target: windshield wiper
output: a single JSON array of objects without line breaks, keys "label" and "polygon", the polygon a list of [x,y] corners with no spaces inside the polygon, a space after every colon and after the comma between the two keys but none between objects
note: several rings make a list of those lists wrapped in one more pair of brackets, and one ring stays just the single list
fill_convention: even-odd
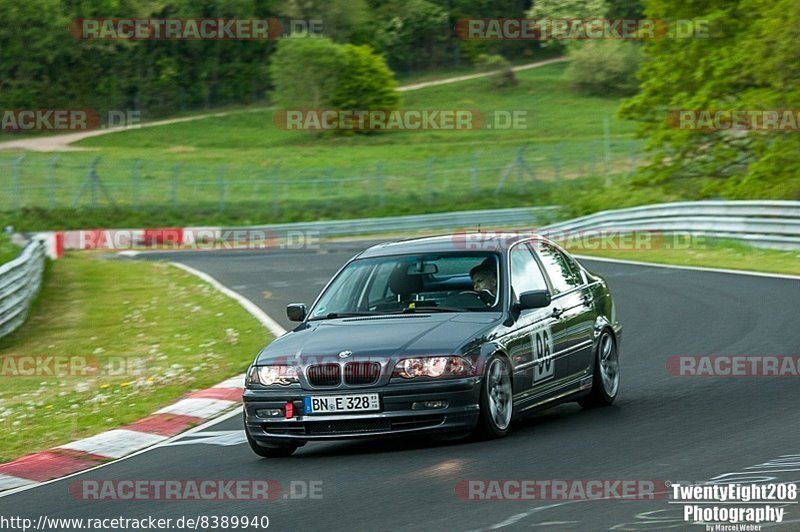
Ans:
[{"label": "windshield wiper", "polygon": [[417,306],[398,311],[392,313],[414,313],[421,312],[419,313],[438,312],[468,312],[468,310],[463,308],[452,307],[434,306]]},{"label": "windshield wiper", "polygon": [[333,319],[349,317],[366,316],[373,316],[379,313],[373,312],[332,312],[322,316],[310,318],[308,321],[313,321],[329,319]]}]

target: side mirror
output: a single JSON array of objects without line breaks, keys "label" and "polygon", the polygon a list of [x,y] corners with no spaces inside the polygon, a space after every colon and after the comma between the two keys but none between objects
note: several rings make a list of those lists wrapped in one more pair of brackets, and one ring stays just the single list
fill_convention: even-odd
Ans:
[{"label": "side mirror", "polygon": [[307,313],[307,308],[305,304],[301,303],[294,303],[287,305],[286,310],[287,317],[291,321],[299,322],[303,321],[306,317]]},{"label": "side mirror", "polygon": [[551,301],[550,293],[546,290],[534,290],[522,293],[519,297],[519,306],[520,310],[540,308],[547,307]]}]

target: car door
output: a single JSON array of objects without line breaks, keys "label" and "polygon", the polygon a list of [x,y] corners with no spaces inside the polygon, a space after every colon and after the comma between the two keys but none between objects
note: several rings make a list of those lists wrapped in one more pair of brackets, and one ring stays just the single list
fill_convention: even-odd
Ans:
[{"label": "car door", "polygon": [[[515,368],[514,385],[516,399],[521,402],[544,397],[557,388],[564,377],[568,376],[568,367],[563,360],[559,361],[554,356],[555,350],[553,341],[555,333],[553,329],[556,320],[553,316],[551,307],[521,310],[515,320],[514,331],[508,345],[509,355]],[[512,246],[509,252],[511,299],[515,301],[519,294],[533,290],[549,290],[545,277],[531,250],[525,243]]]},{"label": "car door", "polygon": [[593,351],[593,328],[596,315],[591,299],[592,294],[581,269],[573,260],[555,246],[544,241],[537,244],[537,255],[549,279],[554,292],[552,300],[554,314],[557,316],[554,326],[557,356],[564,357],[567,362],[567,374],[572,378],[577,376],[585,370],[590,363]]}]

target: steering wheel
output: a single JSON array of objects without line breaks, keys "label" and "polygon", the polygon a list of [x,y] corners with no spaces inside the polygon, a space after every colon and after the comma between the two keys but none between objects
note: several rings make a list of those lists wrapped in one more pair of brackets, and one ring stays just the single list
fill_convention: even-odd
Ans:
[{"label": "steering wheel", "polygon": [[461,291],[458,295],[473,295],[479,298],[485,305],[490,306],[495,301],[495,296],[487,289],[481,289],[480,291],[468,290]]}]

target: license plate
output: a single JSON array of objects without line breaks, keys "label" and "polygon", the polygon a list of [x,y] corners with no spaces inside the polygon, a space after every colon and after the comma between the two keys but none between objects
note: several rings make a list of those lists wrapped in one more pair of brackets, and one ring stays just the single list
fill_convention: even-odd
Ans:
[{"label": "license plate", "polygon": [[380,410],[379,397],[377,393],[366,394],[331,396],[306,396],[304,399],[306,413],[329,413],[356,412],[375,411]]}]

